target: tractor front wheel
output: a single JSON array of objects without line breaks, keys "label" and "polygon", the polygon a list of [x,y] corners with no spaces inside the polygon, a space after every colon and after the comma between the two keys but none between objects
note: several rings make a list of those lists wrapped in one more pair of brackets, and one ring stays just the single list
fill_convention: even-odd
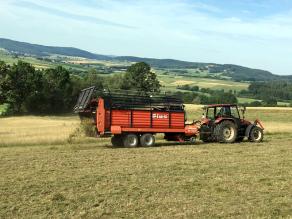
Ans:
[{"label": "tractor front wheel", "polygon": [[249,140],[252,142],[259,143],[257,142],[262,142],[263,138],[263,130],[260,128],[256,126],[255,127],[254,126],[250,132],[249,136]]},{"label": "tractor front wheel", "polygon": [[234,143],[236,140],[237,134],[237,130],[236,126],[233,122],[229,121],[224,121],[220,123],[220,124],[216,126],[214,131],[215,137],[216,140],[221,143]]}]

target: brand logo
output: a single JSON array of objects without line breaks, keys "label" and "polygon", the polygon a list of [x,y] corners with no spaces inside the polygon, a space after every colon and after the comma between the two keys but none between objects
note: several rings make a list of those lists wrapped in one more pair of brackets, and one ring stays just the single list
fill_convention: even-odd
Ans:
[{"label": "brand logo", "polygon": [[152,113],[152,118],[155,119],[168,119],[168,114],[162,114],[154,113],[153,115]]}]

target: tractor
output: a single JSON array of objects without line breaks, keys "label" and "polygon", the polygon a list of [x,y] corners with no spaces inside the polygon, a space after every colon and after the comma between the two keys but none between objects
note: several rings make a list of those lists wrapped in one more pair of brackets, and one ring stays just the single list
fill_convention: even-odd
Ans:
[{"label": "tractor", "polygon": [[245,113],[246,109],[245,107],[241,108],[235,104],[218,104],[214,105],[209,105],[204,107],[205,112],[200,122],[200,139],[204,142],[214,142],[227,143],[242,142],[245,137],[251,142],[262,142],[264,134],[263,133],[264,127],[258,119],[253,122],[245,120]]}]

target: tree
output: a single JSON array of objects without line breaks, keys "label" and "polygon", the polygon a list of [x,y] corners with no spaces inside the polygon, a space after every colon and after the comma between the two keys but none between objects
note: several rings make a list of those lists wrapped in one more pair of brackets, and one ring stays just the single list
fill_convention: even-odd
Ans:
[{"label": "tree", "polygon": [[[38,76],[38,72],[36,72],[34,67],[30,64],[18,60],[18,63],[11,66],[4,74],[4,78],[2,74],[0,89],[1,87],[2,92],[5,92],[5,101],[11,105],[13,111],[17,113],[21,112],[23,105],[27,97],[31,95],[31,94],[35,89],[34,83]],[[2,65],[3,68],[3,62]]]},{"label": "tree", "polygon": [[237,98],[232,94],[227,92],[228,93],[226,93],[222,91],[217,91],[217,92],[212,94],[210,97],[202,95],[200,96],[202,105],[203,104],[237,104],[238,102]]},{"label": "tree", "polygon": [[115,74],[110,76],[104,77],[104,79],[103,84],[104,88],[109,88],[110,90],[121,89],[121,88],[123,89],[124,80],[124,76],[121,74]]},{"label": "tree", "polygon": [[199,90],[199,86],[192,86],[190,90],[193,91],[194,91],[198,92]]},{"label": "tree", "polygon": [[263,99],[263,102],[266,104],[264,105],[271,106],[277,106],[277,99],[276,99],[272,97],[267,97]]},{"label": "tree", "polygon": [[37,87],[40,86],[40,88],[31,94],[26,100],[26,107],[29,112],[38,113],[50,113],[48,114],[64,112],[70,109],[74,103],[73,99],[73,88],[70,76],[70,72],[61,66],[57,66],[59,67],[44,70],[42,73],[42,78],[39,80],[34,82]]},{"label": "tree", "polygon": [[0,61],[0,104],[1,104],[5,103],[6,97],[6,89],[7,91],[5,79],[9,70],[9,67],[11,66],[6,65],[6,63],[2,61]]},{"label": "tree", "polygon": [[258,107],[262,106],[262,103],[259,101],[254,101],[249,104],[248,105],[252,107]]},{"label": "tree", "polygon": [[91,69],[91,71],[90,69],[84,78],[84,82],[86,85],[86,87],[95,86],[97,90],[102,89],[103,89],[103,80],[102,78],[95,69]]},{"label": "tree", "polygon": [[149,65],[143,62],[138,63],[134,64],[133,65],[129,67],[124,77],[123,82],[121,88],[123,89],[136,90],[144,93],[153,92],[159,92],[161,86],[157,78],[155,73],[151,72],[151,69]]},{"label": "tree", "polygon": [[48,112],[62,112],[71,107],[73,103],[72,96],[72,92],[73,90],[71,81],[70,76],[70,72],[61,66],[59,66],[53,69],[49,69],[45,70],[45,72],[44,77],[47,83],[45,85],[44,89],[44,93],[47,97],[47,101],[46,103],[48,107],[51,110]]}]

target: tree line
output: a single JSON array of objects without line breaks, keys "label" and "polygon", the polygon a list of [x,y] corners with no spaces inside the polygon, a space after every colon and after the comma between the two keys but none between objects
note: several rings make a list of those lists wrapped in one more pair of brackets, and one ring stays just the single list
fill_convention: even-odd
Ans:
[{"label": "tree line", "polygon": [[260,104],[258,100],[254,103],[255,105],[276,106],[278,101],[282,101],[284,102],[292,100],[292,82],[288,81],[270,81],[268,82],[255,82],[251,83],[247,90],[244,90],[239,93],[239,96],[246,97],[263,100]]},{"label": "tree line", "polygon": [[[93,69],[90,70],[84,74],[76,74],[61,66],[41,70],[36,68],[30,64],[19,60],[17,63],[10,65],[0,60],[0,104],[8,104],[10,113],[15,114],[27,113],[40,114],[51,114],[71,112],[81,90],[90,86],[95,86],[99,90],[107,89],[114,90],[134,90],[143,93],[159,93],[161,89],[161,85],[154,72],[151,71],[151,67],[145,63],[137,63],[130,66],[124,74],[118,74],[105,76]],[[210,90],[209,94],[204,94],[198,93],[199,87],[191,87],[185,86],[180,89],[190,91],[184,92],[178,91],[171,94],[178,96],[186,103],[208,104],[219,103],[237,103],[237,99],[233,94],[224,92],[223,90],[214,92]]]},{"label": "tree line", "polygon": [[221,104],[219,103],[226,104],[237,104],[238,102],[236,95],[235,96],[236,92],[231,90],[227,92],[224,91],[224,89],[220,90],[213,90],[209,88],[200,88],[199,86],[193,85],[195,86],[189,85],[180,85],[176,88],[180,90],[190,91],[192,92],[176,92],[177,95],[181,96],[185,103],[206,104]]},{"label": "tree line", "polygon": [[160,92],[160,84],[156,77],[155,73],[151,72],[150,66],[144,63],[138,63],[130,66],[125,74],[106,76],[100,76],[100,73],[93,69],[82,76],[73,73],[61,66],[40,70],[28,63],[21,61],[10,65],[0,60],[0,104],[8,104],[10,113],[15,114],[25,113],[46,114],[50,114],[70,112],[78,97],[80,90],[90,86],[95,86],[100,90],[105,88],[116,89],[134,90],[144,92]]}]

